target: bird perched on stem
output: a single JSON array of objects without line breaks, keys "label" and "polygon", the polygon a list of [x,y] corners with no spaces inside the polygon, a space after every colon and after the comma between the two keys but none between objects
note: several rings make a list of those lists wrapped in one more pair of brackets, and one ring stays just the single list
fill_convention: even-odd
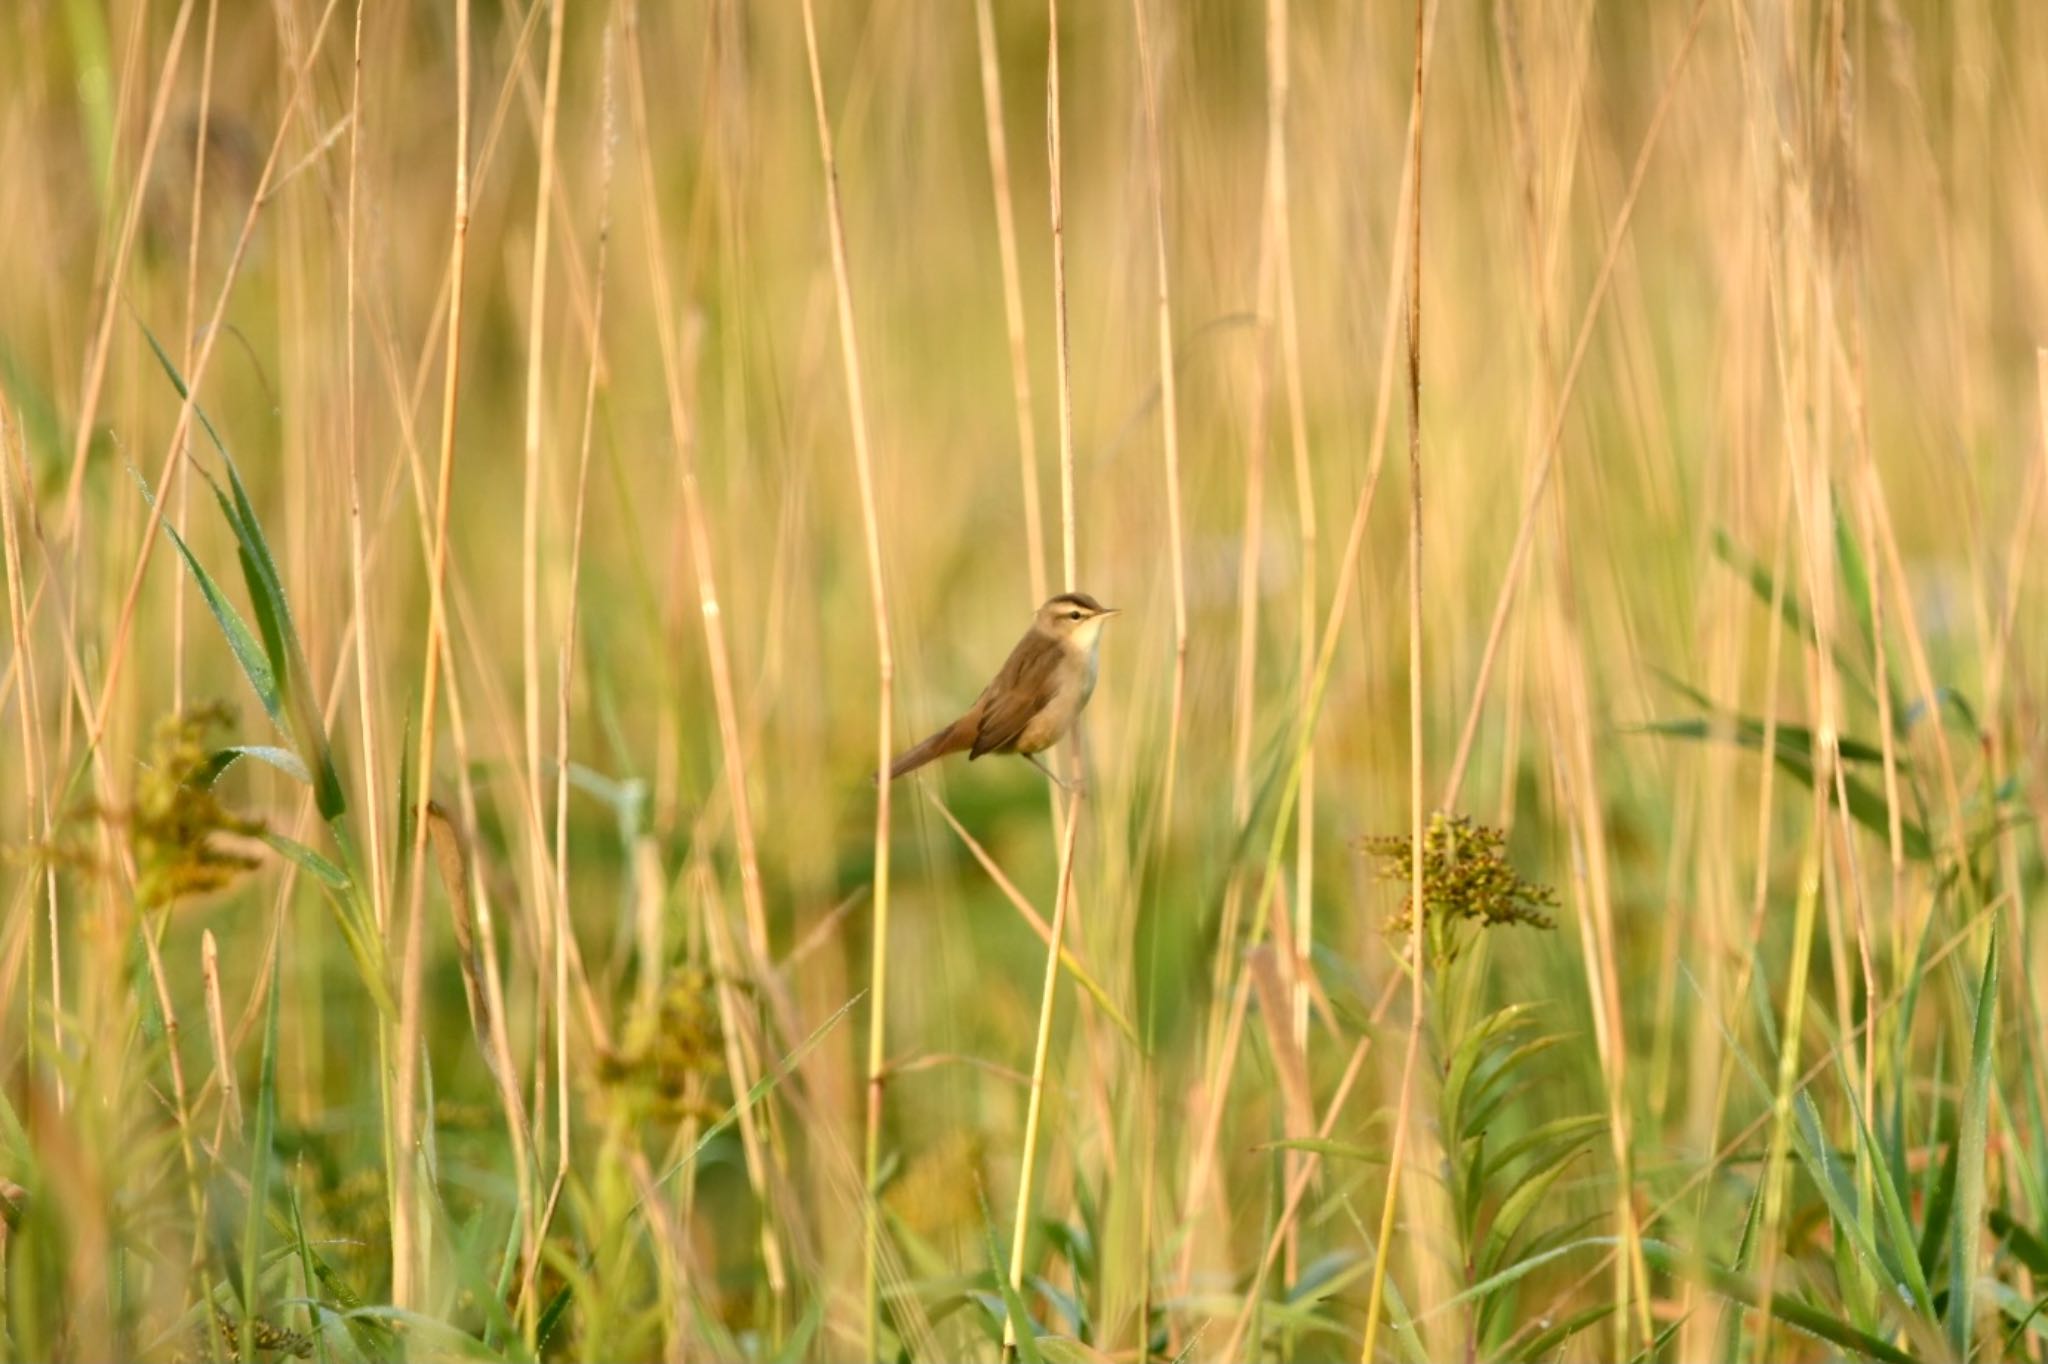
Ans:
[{"label": "bird perched on stem", "polygon": [[1025,757],[1058,784],[1065,786],[1035,755],[1067,736],[1095,687],[1101,626],[1119,610],[1107,608],[1085,593],[1071,592],[1053,597],[1038,609],[1030,626],[994,679],[962,716],[898,756],[888,770],[892,780],[951,753],[967,751],[971,761],[989,753],[1015,753]]}]

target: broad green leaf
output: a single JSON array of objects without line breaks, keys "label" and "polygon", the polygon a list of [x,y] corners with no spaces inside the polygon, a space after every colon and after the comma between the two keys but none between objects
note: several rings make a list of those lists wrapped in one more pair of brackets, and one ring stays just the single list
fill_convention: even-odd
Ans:
[{"label": "broad green leaf", "polygon": [[1461,1115],[1466,1088],[1474,1073],[1492,1052],[1492,1044],[1496,1038],[1532,1023],[1527,1016],[1535,1006],[1531,1004],[1514,1004],[1497,1011],[1473,1026],[1461,1040],[1448,1065],[1440,1094],[1440,1119],[1445,1130],[1452,1133],[1462,1130]]},{"label": "broad green leaf", "polygon": [[1534,1212],[1559,1178],[1570,1169],[1574,1158],[1583,1147],[1573,1147],[1564,1152],[1554,1163],[1526,1178],[1509,1194],[1490,1223],[1479,1259],[1480,1273],[1490,1274],[1507,1259],[1515,1237],[1528,1217]]},{"label": "broad green leaf", "polygon": [[1575,1144],[1585,1136],[1604,1130],[1609,1119],[1599,1114],[1584,1114],[1548,1122],[1503,1147],[1485,1162],[1487,1176],[1503,1172],[1516,1160],[1550,1143],[1559,1142]]}]

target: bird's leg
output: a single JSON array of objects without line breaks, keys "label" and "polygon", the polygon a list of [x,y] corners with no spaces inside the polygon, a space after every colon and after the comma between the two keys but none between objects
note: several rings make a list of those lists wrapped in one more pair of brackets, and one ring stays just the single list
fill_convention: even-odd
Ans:
[{"label": "bird's leg", "polygon": [[1041,761],[1035,753],[1020,754],[1063,791],[1071,795],[1078,793],[1076,786],[1062,779]]}]

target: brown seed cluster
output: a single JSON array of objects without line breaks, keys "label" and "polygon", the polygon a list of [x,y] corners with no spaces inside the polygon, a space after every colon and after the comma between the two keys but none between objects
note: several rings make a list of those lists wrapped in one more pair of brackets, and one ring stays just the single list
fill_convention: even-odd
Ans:
[{"label": "brown seed cluster", "polygon": [[158,723],[148,760],[139,776],[128,824],[138,870],[138,903],[145,909],[166,906],[179,899],[222,889],[243,873],[260,865],[256,858],[220,844],[221,835],[251,837],[263,832],[261,821],[236,814],[225,807],[206,778],[210,765],[209,734],[232,723],[231,711],[218,705],[167,717]]},{"label": "brown seed cluster", "polygon": [[233,709],[217,703],[165,717],[158,722],[126,808],[108,808],[92,801],[72,808],[49,841],[10,853],[24,860],[86,874],[109,874],[90,828],[95,822],[130,844],[136,873],[136,904],[143,909],[164,908],[180,900],[221,890],[261,863],[249,850],[234,846],[232,840],[253,838],[264,833],[263,821],[229,810],[215,793],[214,779],[234,756],[214,749],[209,741],[215,731],[232,727]]},{"label": "brown seed cluster", "polygon": [[[1423,891],[1427,914],[1426,923],[1441,957],[1455,951],[1448,932],[1457,921],[1477,923],[1482,929],[1512,923],[1550,930],[1556,925],[1548,910],[1556,908],[1559,899],[1553,889],[1522,878],[1505,856],[1505,833],[1461,816],[1438,811],[1431,818],[1424,839]],[[1366,837],[1361,843],[1365,851],[1378,860],[1381,879],[1413,887],[1413,841],[1408,834]],[[1413,890],[1386,924],[1391,932],[1407,932],[1412,926]]]}]

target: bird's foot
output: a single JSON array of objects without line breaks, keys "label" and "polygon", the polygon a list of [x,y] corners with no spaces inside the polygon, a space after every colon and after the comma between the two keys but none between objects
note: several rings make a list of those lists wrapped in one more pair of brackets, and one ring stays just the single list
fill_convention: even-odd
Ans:
[{"label": "bird's foot", "polygon": [[1084,778],[1077,777],[1073,782],[1062,779],[1034,754],[1023,754],[1028,761],[1064,792],[1072,796],[1082,796],[1086,794],[1087,784]]}]

